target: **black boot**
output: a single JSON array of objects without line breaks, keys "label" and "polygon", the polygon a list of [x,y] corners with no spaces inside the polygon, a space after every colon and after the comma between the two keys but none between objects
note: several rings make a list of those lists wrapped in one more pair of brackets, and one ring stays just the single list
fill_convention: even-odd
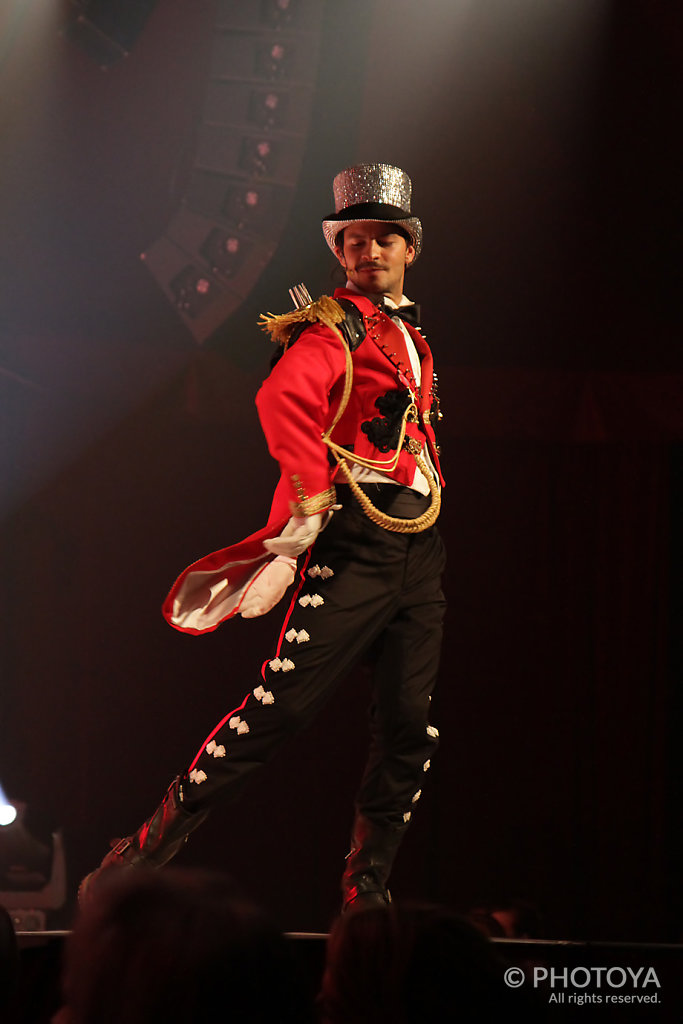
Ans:
[{"label": "black boot", "polygon": [[406,828],[393,828],[389,826],[380,826],[361,814],[357,814],[353,826],[351,850],[346,860],[346,865],[342,880],[342,912],[357,906],[390,904],[391,895],[387,887],[387,882],[396,853]]},{"label": "black boot", "polygon": [[171,860],[183,845],[189,836],[208,816],[208,811],[187,812],[183,807],[179,776],[172,783],[159,806],[147,821],[131,836],[114,842],[112,850],[105,856],[99,867],[85,877],[79,886],[78,899],[82,903],[87,900],[105,872],[115,868],[131,868],[141,866],[157,868]]}]

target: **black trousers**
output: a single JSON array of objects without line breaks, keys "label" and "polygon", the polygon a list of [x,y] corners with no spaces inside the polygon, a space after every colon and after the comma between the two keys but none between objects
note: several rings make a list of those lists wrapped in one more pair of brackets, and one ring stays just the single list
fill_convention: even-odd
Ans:
[{"label": "black trousers", "polygon": [[[410,819],[438,740],[438,732],[429,722],[429,706],[438,671],[445,603],[440,583],[446,555],[436,527],[414,535],[390,533],[368,520],[345,485],[337,489],[342,506],[299,562],[298,580],[273,654],[263,665],[261,676],[238,707],[227,714],[215,727],[181,782],[184,806],[190,811],[203,810],[237,796],[250,772],[267,761],[293,733],[309,724],[337,686],[362,659],[373,664],[370,754],[356,799],[357,810],[381,827],[403,828]],[[427,502],[410,490],[389,485],[366,485],[374,504],[391,514],[409,518],[419,515]]]}]

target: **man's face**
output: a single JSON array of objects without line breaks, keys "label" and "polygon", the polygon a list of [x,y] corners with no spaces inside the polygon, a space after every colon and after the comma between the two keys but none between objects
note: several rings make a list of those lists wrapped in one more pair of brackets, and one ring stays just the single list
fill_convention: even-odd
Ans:
[{"label": "man's face", "polygon": [[353,224],[344,230],[342,247],[336,247],[335,251],[338,259],[347,272],[348,279],[363,292],[370,295],[386,295],[398,303],[403,293],[403,284],[405,269],[415,258],[415,249],[400,232],[393,230],[391,225],[384,222],[368,221]]}]

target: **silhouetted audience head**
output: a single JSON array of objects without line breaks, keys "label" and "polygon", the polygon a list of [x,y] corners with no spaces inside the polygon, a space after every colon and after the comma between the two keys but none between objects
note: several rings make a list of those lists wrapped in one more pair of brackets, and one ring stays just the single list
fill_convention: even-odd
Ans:
[{"label": "silhouetted audience head", "polygon": [[65,1006],[54,1020],[60,1024],[168,1024],[192,1021],[233,1021],[242,1024],[306,1024],[313,1021],[312,999],[286,939],[258,908],[244,898],[230,879],[218,874],[180,870],[154,871],[138,870],[113,872],[82,912],[67,945],[63,982]]},{"label": "silhouetted audience head", "polygon": [[335,923],[329,937],[327,961],[319,1002],[324,1024],[413,1024],[426,1021],[444,1022],[495,1021],[512,1012],[527,1010],[525,996],[507,989],[504,982],[505,965],[487,938],[469,922],[441,907],[392,904],[385,907],[360,908],[342,915]]},{"label": "silhouetted audience head", "polygon": [[544,932],[541,914],[537,907],[529,901],[515,897],[501,899],[472,909],[466,915],[468,920],[490,937],[529,939],[540,939]]}]

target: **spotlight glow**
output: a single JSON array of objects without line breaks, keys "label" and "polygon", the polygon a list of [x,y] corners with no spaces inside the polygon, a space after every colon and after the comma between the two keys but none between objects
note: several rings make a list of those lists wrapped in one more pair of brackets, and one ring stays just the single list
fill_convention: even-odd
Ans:
[{"label": "spotlight glow", "polygon": [[0,827],[9,825],[13,823],[17,816],[17,810],[7,799],[1,786],[0,787]]},{"label": "spotlight glow", "polygon": [[5,804],[0,804],[0,826],[6,826],[11,824],[15,821],[17,814],[16,808],[15,808],[10,804],[3,803]]}]

